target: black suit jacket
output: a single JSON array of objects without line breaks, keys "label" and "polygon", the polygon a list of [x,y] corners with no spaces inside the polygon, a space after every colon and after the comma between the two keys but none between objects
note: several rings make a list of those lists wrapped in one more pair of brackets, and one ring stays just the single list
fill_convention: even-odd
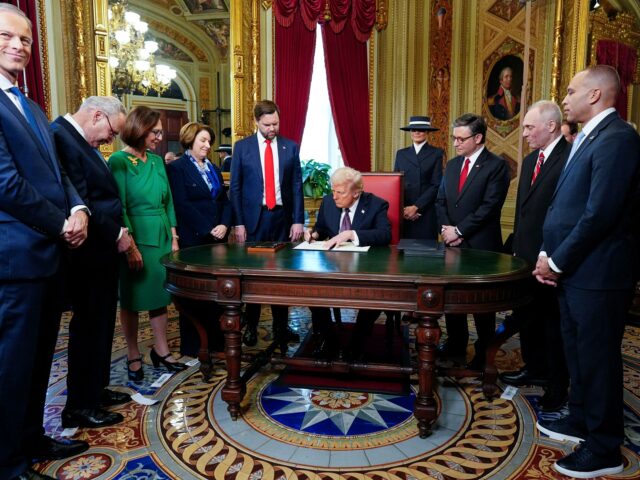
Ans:
[{"label": "black suit jacket", "polygon": [[403,221],[403,238],[418,238],[435,239],[437,235],[437,217],[435,207],[435,202],[438,190],[442,177],[442,160],[445,153],[441,149],[425,144],[416,156],[414,145],[397,150],[394,167],[395,172],[404,172],[404,206],[416,205],[421,216],[417,221]]},{"label": "black suit jacket", "polygon": [[[360,246],[387,246],[391,240],[391,226],[387,216],[388,202],[370,193],[362,192],[352,223],[352,228],[358,236]],[[318,213],[317,220],[314,230],[318,233],[320,239],[332,238],[339,233],[341,209],[337,207],[331,195],[326,195],[323,199]]]},{"label": "black suit jacket", "polygon": [[52,124],[53,135],[57,153],[68,176],[84,203],[91,211],[87,240],[79,249],[71,250],[74,256],[80,255],[93,263],[108,260],[97,253],[107,251],[117,253],[116,241],[121,229],[124,225],[122,217],[122,205],[116,183],[108,166],[105,162],[81,135],[64,117],[60,116]]},{"label": "black suit jacket", "polygon": [[560,175],[572,146],[562,137],[543,164],[534,184],[531,186],[531,181],[540,150],[537,149],[524,158],[521,170],[517,194],[512,251],[515,255],[525,259],[535,265],[542,243],[542,226]]},{"label": "black suit jacket", "polygon": [[640,136],[614,111],[602,120],[588,136],[584,139],[560,176],[543,227],[543,249],[563,273],[559,279],[562,284],[582,289],[612,290],[633,289],[639,273],[638,242],[640,219]]},{"label": "black suit jacket", "polygon": [[187,155],[185,154],[167,166],[167,171],[172,193],[177,222],[177,231],[180,237],[180,247],[186,247],[211,243],[217,240],[209,234],[215,226],[223,224],[229,227],[231,219],[231,208],[224,185],[221,173],[218,167],[212,164],[219,181],[220,187],[216,197],[212,199],[209,187]]},{"label": "black suit jacket", "polygon": [[460,194],[458,194],[458,183],[464,158],[460,156],[453,158],[447,163],[443,179],[440,186],[436,202],[439,224],[457,226],[463,236],[462,247],[494,251],[502,251],[502,242],[500,220],[501,210],[508,191],[510,180],[509,172],[505,160],[492,153],[485,147],[470,171]]}]

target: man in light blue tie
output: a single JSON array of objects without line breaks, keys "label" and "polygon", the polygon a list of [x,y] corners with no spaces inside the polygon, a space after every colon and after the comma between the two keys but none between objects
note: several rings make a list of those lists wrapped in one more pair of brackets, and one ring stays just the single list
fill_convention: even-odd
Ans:
[{"label": "man in light blue tie", "polygon": [[87,237],[88,211],[67,177],[59,168],[46,117],[35,103],[12,91],[20,74],[30,60],[32,41],[31,23],[22,11],[10,4],[0,3],[0,137],[0,271],[0,478],[51,479],[28,468],[33,458],[62,458],[82,452],[89,447],[84,441],[64,442],[45,436],[42,425],[47,386],[63,303],[62,249],[79,247]]},{"label": "man in light blue tie", "polygon": [[577,73],[571,81],[563,104],[567,121],[583,123],[582,139],[577,138],[564,170],[560,176],[546,216],[543,228],[543,242],[534,273],[540,283],[556,287],[560,307],[562,336],[570,379],[569,416],[553,421],[539,420],[537,429],[554,439],[581,443],[574,451],[554,464],[554,468],[564,475],[579,478],[588,478],[619,473],[624,469],[620,448],[624,439],[623,384],[621,345],[626,319],[640,271],[639,253],[640,239],[640,137],[619,115],[614,107],[620,90],[620,79],[615,69],[605,65],[596,65]]}]

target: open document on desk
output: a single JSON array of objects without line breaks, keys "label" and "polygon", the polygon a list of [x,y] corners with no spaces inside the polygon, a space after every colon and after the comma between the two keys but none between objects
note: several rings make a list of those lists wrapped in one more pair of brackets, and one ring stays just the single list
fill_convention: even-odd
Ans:
[{"label": "open document on desk", "polygon": [[[349,242],[343,242],[332,248],[330,251],[345,252],[367,252],[371,246],[356,246]],[[315,241],[310,243],[305,241],[293,248],[299,250],[325,251],[328,249],[324,246],[328,242],[322,241]]]}]

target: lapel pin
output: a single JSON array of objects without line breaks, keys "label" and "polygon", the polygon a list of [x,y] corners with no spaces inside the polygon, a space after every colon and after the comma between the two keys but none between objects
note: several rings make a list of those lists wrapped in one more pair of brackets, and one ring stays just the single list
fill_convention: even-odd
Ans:
[{"label": "lapel pin", "polygon": [[361,211],[361,214],[364,214],[365,212],[365,211],[363,208]]}]

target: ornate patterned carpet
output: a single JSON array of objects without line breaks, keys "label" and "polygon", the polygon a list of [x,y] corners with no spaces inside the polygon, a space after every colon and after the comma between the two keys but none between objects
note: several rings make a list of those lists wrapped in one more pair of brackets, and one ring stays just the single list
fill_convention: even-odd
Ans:
[{"label": "ornate patterned carpet", "polygon": [[[113,348],[112,386],[131,393],[139,392],[158,401],[155,405],[145,406],[132,402],[116,409],[126,417],[123,424],[100,429],[80,429],[74,437],[88,441],[92,447],[87,453],[68,459],[35,465],[37,469],[61,480],[102,479],[137,479],[298,480],[317,479],[346,480],[481,479],[566,479],[552,469],[553,462],[572,449],[572,444],[559,442],[540,436],[536,430],[538,389],[521,389],[513,400],[484,401],[478,380],[440,378],[438,389],[439,418],[430,437],[420,440],[412,414],[413,392],[397,395],[291,388],[275,383],[281,370],[267,365],[250,381],[241,419],[235,422],[230,419],[219,393],[225,378],[223,364],[217,365],[213,377],[205,382],[195,366],[172,377],[159,387],[153,385],[164,373],[162,368],[154,369],[146,357],[144,383],[128,383],[126,375],[124,341],[118,328]],[[624,341],[626,440],[624,448],[625,471],[616,478],[640,479],[640,327],[628,326]],[[62,431],[59,416],[65,402],[66,353],[68,316],[65,316],[51,376],[46,415],[47,434],[59,437]],[[518,339],[511,339],[503,348],[497,361],[500,370],[517,368],[519,360]],[[302,334],[307,333],[310,315],[307,309],[291,309],[291,325]],[[178,337],[176,315],[172,309],[169,326],[172,349],[177,352]],[[259,347],[270,339],[269,319],[262,316]],[[147,347],[153,342],[149,322],[142,322],[140,339]],[[343,317],[352,318],[351,312],[343,312]]]}]

